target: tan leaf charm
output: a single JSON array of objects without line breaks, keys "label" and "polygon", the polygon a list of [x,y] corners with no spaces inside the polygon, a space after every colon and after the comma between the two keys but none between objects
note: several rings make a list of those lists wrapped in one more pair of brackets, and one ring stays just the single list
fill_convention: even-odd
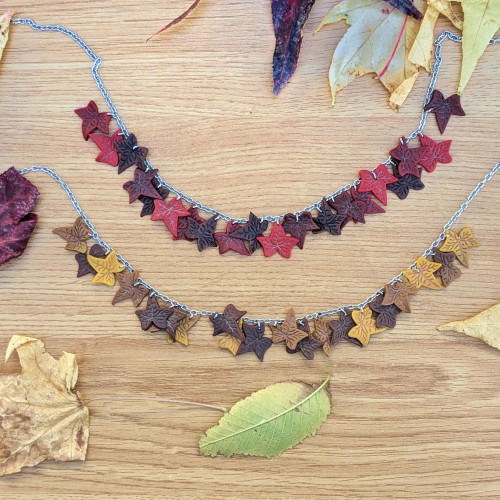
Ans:
[{"label": "tan leaf charm", "polygon": [[20,374],[0,375],[0,476],[18,472],[24,467],[32,467],[45,460],[69,461],[76,460],[85,460],[89,431],[89,412],[78,392],[74,390],[78,375],[78,368],[74,354],[64,353],[58,361],[45,351],[43,342],[33,338],[16,335],[12,337],[6,352],[6,362],[15,349],[17,350],[22,370]]},{"label": "tan leaf charm", "polygon": [[418,289],[413,286],[404,276],[401,281],[385,285],[384,296],[381,304],[384,306],[395,305],[404,312],[410,313],[411,309],[409,299],[409,295],[417,294]]},{"label": "tan leaf charm", "polygon": [[134,270],[133,272],[125,272],[116,276],[120,287],[116,293],[112,301],[113,305],[130,298],[135,307],[139,306],[142,301],[148,294],[149,290],[141,284],[137,285],[136,284],[139,278],[138,272]]},{"label": "tan leaf charm", "polygon": [[188,335],[189,330],[197,323],[201,316],[199,315],[195,315],[191,317],[188,314],[185,318],[180,321],[175,331],[175,340],[187,346],[189,344]]},{"label": "tan leaf charm", "polygon": [[314,319],[314,330],[312,334],[312,337],[322,343],[322,347],[324,352],[329,357],[333,346],[331,341],[332,339],[332,331],[330,327],[330,321]]},{"label": "tan leaf charm", "polygon": [[272,333],[272,339],[273,343],[285,341],[287,347],[293,350],[295,349],[299,341],[309,336],[307,333],[298,328],[295,317],[294,310],[290,309],[285,320],[284,320],[282,324],[275,326],[270,326]]},{"label": "tan leaf charm", "polygon": [[457,258],[465,267],[469,267],[469,247],[476,247],[480,245],[473,235],[471,228],[465,227],[457,234],[450,230],[446,230],[446,238],[443,244],[439,249],[442,252],[453,252]]},{"label": "tan leaf charm", "polygon": [[222,348],[229,350],[235,357],[242,342],[241,340],[237,339],[231,335],[227,334],[220,340],[219,345],[219,347]]},{"label": "tan leaf charm", "polygon": [[403,271],[403,274],[407,279],[411,285],[418,289],[423,286],[430,289],[439,290],[443,288],[442,286],[434,275],[434,272],[438,270],[441,266],[441,263],[432,262],[421,256],[417,258],[415,269],[411,268]]},{"label": "tan leaf charm", "polygon": [[462,321],[455,321],[437,327],[439,331],[447,330],[451,330],[469,335],[480,339],[491,346],[500,350],[500,303],[483,311],[472,317]]},{"label": "tan leaf charm", "polygon": [[388,327],[380,328],[376,328],[376,320],[372,316],[372,312],[370,308],[366,307],[361,310],[352,310],[352,318],[356,324],[348,333],[348,336],[359,340],[363,346],[367,346],[370,340],[370,336],[386,330]]},{"label": "tan leaf charm", "polygon": [[57,228],[53,230],[53,233],[58,235],[67,241],[66,249],[75,251],[81,253],[86,253],[87,249],[86,241],[90,238],[88,228],[83,221],[81,217],[78,217],[72,226]]},{"label": "tan leaf charm", "polygon": [[97,273],[94,277],[92,281],[93,284],[101,283],[112,287],[115,283],[115,273],[120,273],[125,269],[122,264],[118,261],[115,251],[111,251],[104,259],[98,258],[91,255],[87,256],[89,264],[94,268]]}]

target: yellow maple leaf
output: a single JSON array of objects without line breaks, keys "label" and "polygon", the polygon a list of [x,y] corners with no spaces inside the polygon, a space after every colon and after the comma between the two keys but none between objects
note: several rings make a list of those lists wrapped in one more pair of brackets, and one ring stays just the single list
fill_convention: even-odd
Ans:
[{"label": "yellow maple leaf", "polygon": [[89,263],[97,273],[93,278],[92,283],[101,283],[112,287],[115,283],[115,277],[114,273],[122,272],[125,269],[116,256],[116,251],[111,251],[104,259],[92,256],[88,253],[87,258]]},{"label": "yellow maple leaf", "polygon": [[365,347],[369,344],[370,336],[387,330],[387,327],[379,328],[376,327],[376,320],[372,316],[372,310],[367,307],[361,310],[352,310],[352,318],[356,324],[348,333],[349,337],[358,339]]},{"label": "yellow maple leaf", "polygon": [[421,256],[417,259],[415,267],[406,270],[402,273],[409,283],[417,289],[421,288],[423,286],[430,289],[439,290],[443,288],[442,286],[434,275],[434,272],[438,270],[442,265],[439,263],[430,261]]},{"label": "yellow maple leaf", "polygon": [[17,335],[12,337],[6,352],[6,362],[16,349],[22,369],[20,374],[0,375],[0,476],[18,472],[24,467],[32,467],[45,460],[71,461],[76,460],[85,460],[89,431],[89,413],[78,392],[74,390],[78,375],[78,368],[74,354],[65,353],[58,361],[45,351],[43,342],[33,338]]},{"label": "yellow maple leaf", "polygon": [[465,267],[469,267],[469,255],[468,251],[469,247],[476,247],[480,245],[473,235],[471,228],[465,227],[457,234],[450,230],[446,230],[446,238],[443,245],[438,249],[443,252],[454,252],[457,258]]}]

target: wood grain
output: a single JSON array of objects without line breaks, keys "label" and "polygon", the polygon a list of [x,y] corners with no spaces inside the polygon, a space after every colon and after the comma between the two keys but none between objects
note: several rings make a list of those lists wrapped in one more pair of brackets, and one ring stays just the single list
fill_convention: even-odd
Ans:
[{"label": "wood grain", "polygon": [[[199,457],[198,436],[221,416],[212,410],[148,402],[91,401],[91,439],[86,463],[46,463],[17,475],[0,479],[0,499],[114,498],[496,498],[500,497],[499,352],[473,339],[450,332],[436,332],[437,324],[469,316],[500,300],[499,208],[500,178],[487,186],[456,227],[470,225],[482,246],[472,250],[471,267],[444,292],[422,291],[413,302],[413,314],[402,316],[396,329],[376,336],[365,350],[341,344],[329,359],[319,354],[313,363],[273,347],[262,364],[250,355],[235,359],[218,345],[206,320],[195,325],[190,346],[167,346],[164,338],[141,332],[131,304],[110,305],[114,290],[76,278],[76,261],[51,229],[71,223],[76,216],[60,188],[45,175],[29,175],[43,193],[37,206],[41,219],[26,254],[0,270],[0,348],[2,352],[13,333],[41,337],[52,355],[75,351],[80,365],[79,389],[87,401],[106,396],[170,397],[226,406],[271,383],[293,379],[315,382],[332,373],[333,413],[317,435],[277,459]],[[331,110],[327,74],[333,48],[347,28],[341,24],[311,34],[332,3],[318,0],[306,26],[300,64],[290,84],[277,99],[272,94],[271,62],[274,42],[268,2],[204,1],[189,19],[147,44],[145,39],[187,7],[191,0],[172,2],[18,0],[15,15],[67,26],[80,34],[103,60],[101,74],[127,125],[150,150],[150,159],[168,181],[206,203],[237,216],[293,211],[353,180],[360,168],[372,167],[385,158],[400,136],[416,128],[428,77],[423,73],[399,115],[389,109],[385,90],[368,76],[357,80],[340,94],[335,110]],[[96,147],[83,141],[74,109],[94,99],[105,108],[89,72],[90,62],[81,49],[64,36],[14,25],[0,68],[2,168],[45,164],[56,169],[69,184],[104,238],[142,272],[143,277],[171,296],[194,307],[220,310],[230,301],[251,315],[282,316],[291,305],[299,315],[336,305],[359,302],[410,263],[438,234],[442,225],[499,158],[499,47],[489,47],[462,98],[468,117],[452,120],[444,137],[453,139],[454,162],[425,177],[426,189],[401,202],[392,195],[386,214],[346,228],[341,238],[316,235],[290,259],[218,255],[216,248],[199,254],[194,244],[172,241],[160,225],[138,217],[140,206],[127,204],[122,185],[133,173],[117,176],[113,168],[94,162]],[[447,95],[457,88],[461,47],[448,41],[438,87]],[[15,357],[1,371],[10,374],[19,370]],[[432,119],[427,130],[434,137],[440,136]]]}]

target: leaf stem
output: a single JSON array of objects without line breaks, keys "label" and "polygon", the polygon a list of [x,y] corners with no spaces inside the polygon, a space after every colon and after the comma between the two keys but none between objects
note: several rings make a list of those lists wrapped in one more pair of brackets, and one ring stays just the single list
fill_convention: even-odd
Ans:
[{"label": "leaf stem", "polygon": [[95,401],[140,401],[163,402],[174,403],[195,406],[199,406],[217,410],[227,414],[227,409],[223,407],[208,404],[197,402],[182,400],[163,398],[137,397],[131,397],[109,396],[104,396],[102,397],[94,398],[86,402],[87,405]]},{"label": "leaf stem", "polygon": [[375,79],[381,79],[386,72],[387,72],[396,52],[398,48],[403,34],[408,20],[409,15],[406,15],[395,45],[391,54],[386,64],[380,74],[375,77]]}]

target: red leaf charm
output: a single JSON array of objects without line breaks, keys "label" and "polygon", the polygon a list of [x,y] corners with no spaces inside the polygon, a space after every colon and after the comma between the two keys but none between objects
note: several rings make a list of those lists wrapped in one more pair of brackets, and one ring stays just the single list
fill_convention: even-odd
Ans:
[{"label": "red leaf charm", "polygon": [[373,200],[371,196],[368,192],[364,193],[359,192],[355,187],[351,187],[351,194],[354,201],[362,201],[365,205],[365,214],[370,214],[385,213],[384,208],[379,205]]},{"label": "red leaf charm", "polygon": [[448,140],[438,143],[434,141],[428,136],[423,135],[419,137],[422,145],[428,147],[430,151],[428,158],[421,162],[420,164],[425,168],[427,172],[432,172],[436,169],[437,163],[447,164],[452,162],[452,158],[449,152],[452,140]]},{"label": "red leaf charm", "polygon": [[271,0],[272,16],[274,29],[276,40],[276,45],[273,60],[273,92],[276,96],[284,87],[295,71],[297,64],[303,36],[302,32],[302,28],[307,19],[315,0]]},{"label": "red leaf charm", "polygon": [[365,223],[364,215],[366,212],[366,207],[364,203],[359,201],[353,201],[349,192],[345,191],[335,198],[335,199],[328,202],[330,206],[336,210],[339,216],[344,216],[345,218],[341,225],[341,229],[350,221]]},{"label": "red leaf charm", "polygon": [[381,164],[372,172],[365,170],[360,171],[361,182],[358,188],[359,192],[371,192],[379,201],[385,205],[387,205],[387,184],[395,182],[399,179],[389,173],[385,165]]},{"label": "red leaf charm", "polygon": [[155,210],[151,216],[151,220],[156,221],[162,220],[167,228],[176,239],[177,237],[177,232],[178,218],[182,216],[189,216],[190,212],[184,208],[181,200],[177,198],[173,198],[168,204],[162,200],[155,200]]},{"label": "red leaf charm", "polygon": [[461,104],[459,95],[455,94],[445,99],[443,94],[439,90],[435,90],[430,102],[424,107],[424,111],[429,111],[435,114],[437,123],[441,134],[443,134],[452,115],[461,116],[466,116]]},{"label": "red leaf charm", "polygon": [[129,194],[129,203],[132,203],[142,195],[157,199],[162,199],[162,196],[157,192],[152,183],[157,171],[156,169],[149,170],[147,173],[138,168],[135,169],[133,181],[126,182],[123,187]]},{"label": "red leaf charm", "polygon": [[237,252],[243,255],[251,255],[243,240],[231,236],[232,233],[241,228],[241,226],[230,221],[227,225],[225,233],[215,233],[214,237],[217,242],[219,246],[219,253],[223,254],[230,250]]},{"label": "red leaf charm", "polygon": [[12,167],[0,175],[0,266],[12,258],[20,256],[24,251],[38,219],[38,215],[30,212],[40,194],[36,187],[13,167]]},{"label": "red leaf charm", "polygon": [[287,232],[293,237],[298,239],[299,241],[297,245],[300,249],[303,249],[305,239],[307,231],[319,230],[319,227],[313,222],[312,216],[310,212],[302,212],[297,218],[293,213],[289,213],[284,216],[283,224],[283,229]]},{"label": "red leaf charm", "polygon": [[93,133],[89,134],[90,137],[99,148],[101,151],[96,158],[97,162],[107,163],[112,166],[116,167],[119,161],[118,152],[116,145],[116,143],[123,140],[123,137],[119,134],[121,134],[121,129],[119,129],[111,136],[106,136],[99,134]]},{"label": "red leaf charm", "polygon": [[189,241],[194,241],[194,239],[186,237],[186,232],[189,223],[189,219],[193,219],[199,223],[204,223],[205,219],[199,215],[197,208],[193,205],[188,209],[189,215],[187,216],[182,216],[178,218],[177,227],[177,236],[172,237],[174,240],[181,239]]},{"label": "red leaf charm", "polygon": [[400,142],[397,147],[390,151],[391,157],[399,161],[398,168],[399,175],[403,176],[406,174],[410,174],[416,177],[420,177],[420,173],[418,165],[428,161],[432,156],[430,148],[424,146],[413,148],[409,148],[405,137],[402,137]]},{"label": "red leaf charm", "polygon": [[265,257],[269,257],[273,255],[277,252],[282,256],[286,258],[290,258],[292,248],[300,241],[296,238],[286,236],[285,230],[284,230],[282,225],[275,223],[272,228],[270,236],[261,236],[257,238],[260,244],[262,245]]},{"label": "red leaf charm", "polygon": [[107,135],[109,132],[109,123],[112,117],[105,112],[99,113],[98,108],[95,102],[92,99],[85,108],[76,109],[75,112],[82,120],[82,131],[84,139],[87,140],[90,134],[93,130],[98,129]]}]

